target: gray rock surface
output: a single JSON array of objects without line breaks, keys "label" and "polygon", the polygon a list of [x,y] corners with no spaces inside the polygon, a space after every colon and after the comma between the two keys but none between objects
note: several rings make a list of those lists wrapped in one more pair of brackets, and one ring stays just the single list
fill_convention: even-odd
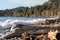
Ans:
[{"label": "gray rock surface", "polygon": [[36,26],[26,25],[18,24],[14,26],[11,28],[11,29],[9,33],[8,33],[3,36],[0,37],[2,38],[6,38],[7,39],[17,37],[22,37],[22,35],[24,32],[28,32],[27,33],[35,35],[36,34],[44,34],[49,32],[49,31],[54,29],[55,31],[56,29],[60,30],[60,27],[48,27],[44,26],[46,27]]}]

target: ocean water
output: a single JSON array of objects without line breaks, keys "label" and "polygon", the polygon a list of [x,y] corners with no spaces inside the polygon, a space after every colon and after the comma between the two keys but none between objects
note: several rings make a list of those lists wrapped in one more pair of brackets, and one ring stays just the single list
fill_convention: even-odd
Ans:
[{"label": "ocean water", "polygon": [[41,22],[46,20],[43,18],[31,18],[19,17],[0,17],[0,35],[6,34],[6,33],[10,31],[11,27],[12,27],[16,24],[25,24],[23,25],[33,24],[35,22]]},{"label": "ocean water", "polygon": [[31,18],[19,17],[0,17],[0,35],[3,35],[10,31],[11,27],[12,27],[17,24],[22,24],[26,25],[35,23],[36,22],[43,22],[47,20],[45,19],[55,19],[53,18]]},{"label": "ocean water", "polygon": [[5,21],[9,19],[16,20],[26,20],[31,19],[33,18],[29,18],[19,17],[0,17],[0,21]]}]

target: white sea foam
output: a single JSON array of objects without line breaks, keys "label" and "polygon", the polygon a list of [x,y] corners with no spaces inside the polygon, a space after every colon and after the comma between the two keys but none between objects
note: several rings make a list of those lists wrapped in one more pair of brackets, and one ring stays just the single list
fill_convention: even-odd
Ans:
[{"label": "white sea foam", "polygon": [[[9,19],[5,21],[1,22],[0,23],[0,29],[8,28],[12,27],[16,24],[24,24],[25,25],[32,24],[36,22],[42,22],[46,21],[46,19],[38,18],[34,19],[29,20],[31,19],[26,20],[22,20],[14,19],[16,20]],[[56,19],[54,18],[48,18],[51,19]]]},{"label": "white sea foam", "polygon": [[8,28],[11,27],[16,24],[25,24],[23,25],[33,24],[34,22],[38,22],[45,21],[45,19],[39,19],[27,20],[12,20],[10,19],[3,22],[0,22],[0,27],[4,28]]},{"label": "white sea foam", "polygon": [[[19,19],[15,20],[9,19],[5,21],[1,22],[0,20],[0,35],[4,34],[10,30],[6,28],[11,28],[12,27],[16,24],[25,24],[23,25],[33,24],[35,22],[41,22],[46,20],[44,19],[39,19],[38,17],[38,19],[26,20],[17,20]],[[4,30],[2,30],[3,28]],[[6,29],[7,30],[5,30],[5,29]]]},{"label": "white sea foam", "polygon": [[[14,19],[16,20],[9,19],[5,21],[1,22],[0,20],[0,30],[13,27],[15,24],[22,24],[26,25],[35,23],[36,22],[42,22],[46,21],[46,19],[42,19],[38,18],[37,19],[33,19],[29,20],[31,19],[27,20],[22,20]],[[4,30],[1,32],[0,33],[5,33],[10,30]]]}]

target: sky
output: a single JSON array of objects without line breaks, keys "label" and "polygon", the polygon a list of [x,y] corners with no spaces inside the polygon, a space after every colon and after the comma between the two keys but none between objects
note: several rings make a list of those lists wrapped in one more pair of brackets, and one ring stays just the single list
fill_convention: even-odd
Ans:
[{"label": "sky", "polygon": [[49,0],[0,0],[0,10],[9,9],[10,9],[23,6],[25,7],[29,7],[39,5],[41,5],[45,2]]}]

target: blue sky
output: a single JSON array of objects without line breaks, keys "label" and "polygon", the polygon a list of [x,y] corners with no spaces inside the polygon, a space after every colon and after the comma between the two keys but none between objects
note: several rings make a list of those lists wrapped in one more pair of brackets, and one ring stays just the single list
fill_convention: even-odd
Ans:
[{"label": "blue sky", "polygon": [[5,9],[10,9],[22,6],[24,6],[27,7],[25,6],[32,7],[30,6],[40,5],[49,0],[0,0],[0,10]]}]

